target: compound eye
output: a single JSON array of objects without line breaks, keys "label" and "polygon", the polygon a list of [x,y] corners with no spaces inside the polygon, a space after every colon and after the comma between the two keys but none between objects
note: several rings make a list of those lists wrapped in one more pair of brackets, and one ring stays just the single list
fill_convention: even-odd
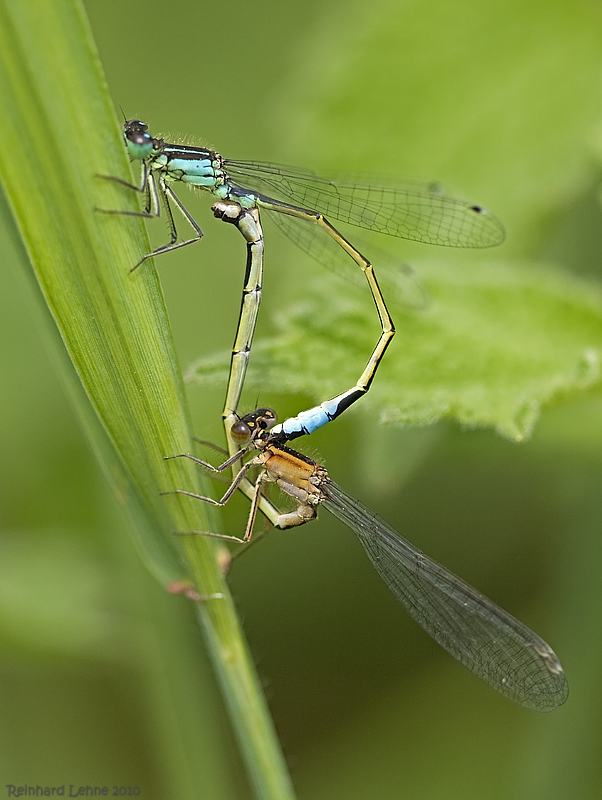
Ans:
[{"label": "compound eye", "polygon": [[230,429],[230,436],[236,443],[240,445],[244,444],[250,440],[252,434],[251,429],[246,423],[241,420],[239,420],[233,424]]}]

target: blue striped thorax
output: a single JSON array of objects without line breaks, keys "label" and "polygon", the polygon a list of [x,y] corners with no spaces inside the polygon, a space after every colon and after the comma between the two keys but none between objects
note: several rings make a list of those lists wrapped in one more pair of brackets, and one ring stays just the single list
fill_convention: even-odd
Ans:
[{"label": "blue striped thorax", "polygon": [[[181,145],[167,144],[164,140],[151,137],[146,124],[138,120],[130,120],[124,124],[124,138],[129,155],[136,160],[148,160],[148,168],[162,173],[165,180],[180,181],[195,186],[206,188],[212,191],[230,182],[222,167],[222,158],[218,153],[204,148]],[[229,193],[227,189],[224,195],[221,199],[229,199]]]},{"label": "blue striped thorax", "polygon": [[165,145],[160,155],[154,159],[153,168],[162,168],[168,178],[181,181],[191,185],[212,189],[224,183],[225,176],[221,166],[222,160],[218,153],[202,148],[171,145]]},{"label": "blue striped thorax", "polygon": [[209,149],[193,146],[169,144],[162,139],[153,138],[148,132],[148,126],[139,120],[130,120],[124,124],[124,138],[128,152],[132,159],[146,161],[150,170],[160,173],[164,181],[180,181],[189,185],[206,189],[222,200],[236,202],[243,208],[253,208],[258,204],[259,194],[242,188],[232,181],[223,167],[223,160],[220,154]]}]

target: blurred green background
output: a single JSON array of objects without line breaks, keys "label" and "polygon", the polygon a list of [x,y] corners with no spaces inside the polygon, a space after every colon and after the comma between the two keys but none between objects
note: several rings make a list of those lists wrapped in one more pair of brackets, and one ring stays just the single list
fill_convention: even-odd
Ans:
[{"label": "blurred green background", "polygon": [[[544,408],[531,440],[519,446],[491,430],[463,430],[453,417],[428,428],[380,426],[377,383],[373,399],[311,439],[304,452],[322,457],[334,479],[396,525],[402,533],[540,633],[559,653],[572,691],[565,707],[545,717],[515,707],[464,671],[404,615],[368,563],[352,535],[323,511],[319,522],[293,532],[275,532],[233,566],[231,582],[300,798],[572,798],[599,798],[602,792],[602,614],[601,396],[599,390],[557,392]],[[462,269],[511,269],[528,260],[575,275],[581,291],[598,298],[602,229],[599,205],[602,12],[595,2],[331,2],[231,4],[87,1],[86,6],[116,106],[150,123],[152,133],[194,135],[230,157],[281,161],[324,170],[362,171],[436,180],[495,211],[507,227],[508,241],[496,253],[456,253],[403,243],[396,250],[424,278],[445,267],[451,284]],[[0,390],[0,626],[3,783],[138,785],[147,798],[242,798],[251,796],[188,603],[165,594],[145,572],[127,536],[127,526],[77,425],[45,341],[47,323],[17,270],[1,270],[0,315],[3,381]],[[213,222],[206,196],[185,199],[206,232],[203,242],[158,261],[182,365],[230,348],[238,311],[244,249],[228,228]],[[257,342],[279,330],[278,318],[309,292],[354,292],[268,231],[265,291]],[[223,387],[191,385],[189,394],[198,435],[220,442]],[[245,405],[273,404],[282,418],[307,406],[317,397],[268,392],[248,389]],[[247,507],[242,497],[224,512],[231,530],[242,530]],[[403,309],[389,359],[404,351]],[[1,248],[7,264],[16,245],[6,231]],[[166,237],[161,221],[150,230],[158,244]]]}]

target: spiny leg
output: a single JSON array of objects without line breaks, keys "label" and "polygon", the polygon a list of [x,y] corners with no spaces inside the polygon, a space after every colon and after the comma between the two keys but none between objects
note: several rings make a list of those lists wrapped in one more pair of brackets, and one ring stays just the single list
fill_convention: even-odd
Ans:
[{"label": "spiny leg", "polygon": [[[167,183],[164,173],[160,172],[157,178],[147,163],[143,161],[142,176],[142,181],[139,187],[119,178],[113,176],[97,175],[96,177],[111,181],[130,189],[145,194],[145,207],[143,211],[133,211],[95,208],[98,213],[141,217],[151,219],[160,217],[162,204],[167,217],[170,234],[170,241],[142,257],[138,263],[129,271],[133,272],[147,259],[197,242],[202,238],[203,232],[199,225]],[[172,210],[169,202],[170,198],[176,205],[184,217],[193,229],[196,235],[189,239],[182,242],[177,242],[178,234]]]}]

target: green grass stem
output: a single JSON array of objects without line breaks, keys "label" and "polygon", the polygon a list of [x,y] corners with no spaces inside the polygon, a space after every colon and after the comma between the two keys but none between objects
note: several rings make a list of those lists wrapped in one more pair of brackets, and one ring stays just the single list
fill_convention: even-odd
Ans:
[{"label": "green grass stem", "polygon": [[126,155],[84,11],[77,0],[1,0],[0,5],[0,121],[3,145],[0,151],[0,173],[7,198],[43,296],[54,319],[73,366],[123,468],[113,483],[132,512],[132,526],[147,564],[163,585],[190,579],[201,595],[222,594],[223,598],[198,604],[198,616],[257,797],[281,800],[292,797],[292,788],[227,586],[216,563],[217,542],[200,537],[173,537],[173,531],[212,529],[204,505],[179,496],[161,497],[159,491],[180,488],[198,491],[198,477],[192,464],[183,459],[164,461],[164,455],[190,450],[188,413],[162,293],[152,263],[130,275],[129,270],[149,248],[142,219],[94,214],[94,207],[135,209],[138,201],[113,184],[94,179],[95,174],[130,176]]}]

